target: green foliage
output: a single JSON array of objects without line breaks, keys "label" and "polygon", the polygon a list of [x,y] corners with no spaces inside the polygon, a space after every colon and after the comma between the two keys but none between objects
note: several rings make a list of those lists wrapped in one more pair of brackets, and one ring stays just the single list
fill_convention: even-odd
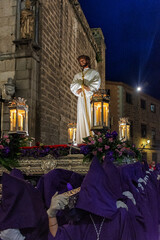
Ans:
[{"label": "green foliage", "polygon": [[0,140],[0,165],[4,167],[5,168],[10,171],[14,168],[19,166],[18,161],[19,156],[21,155],[21,151],[20,147],[25,146],[26,146],[27,140],[26,142],[26,137],[23,135],[14,134],[10,135],[4,135]]}]

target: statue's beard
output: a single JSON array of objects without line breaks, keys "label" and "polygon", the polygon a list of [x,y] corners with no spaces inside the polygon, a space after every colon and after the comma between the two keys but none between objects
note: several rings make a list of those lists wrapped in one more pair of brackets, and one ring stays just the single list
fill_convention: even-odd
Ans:
[{"label": "statue's beard", "polygon": [[84,68],[89,65],[88,64],[86,61],[86,63],[82,65],[82,64],[79,65],[83,68]]}]

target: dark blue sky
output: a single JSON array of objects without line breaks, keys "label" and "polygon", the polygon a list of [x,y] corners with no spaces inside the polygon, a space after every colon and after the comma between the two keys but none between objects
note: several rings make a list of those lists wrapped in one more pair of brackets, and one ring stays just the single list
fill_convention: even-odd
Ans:
[{"label": "dark blue sky", "polygon": [[144,92],[160,99],[160,0],[79,0],[79,1],[87,19],[90,27],[98,27],[102,28],[107,48],[106,53],[106,80],[120,81],[124,82],[134,87],[141,85]]}]

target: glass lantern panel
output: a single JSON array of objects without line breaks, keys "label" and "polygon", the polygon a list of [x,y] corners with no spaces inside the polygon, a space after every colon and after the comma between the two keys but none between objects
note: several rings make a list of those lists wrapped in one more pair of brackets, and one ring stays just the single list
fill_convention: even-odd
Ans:
[{"label": "glass lantern panel", "polygon": [[94,126],[102,126],[102,103],[100,102],[94,102]]},{"label": "glass lantern panel", "polygon": [[69,127],[71,128],[68,128],[68,143],[72,143],[73,137],[73,127]]},{"label": "glass lantern panel", "polygon": [[25,130],[28,135],[28,110],[26,111],[25,120],[26,118],[25,123]]},{"label": "glass lantern panel", "polygon": [[25,120],[26,122],[25,115],[25,110],[22,110],[18,109],[18,129],[16,130],[21,131],[25,131]]},{"label": "glass lantern panel", "polygon": [[108,126],[109,118],[109,103],[103,102],[103,123],[104,127]]},{"label": "glass lantern panel", "polygon": [[126,140],[126,125],[120,125],[120,141],[121,139]]},{"label": "glass lantern panel", "polygon": [[10,109],[10,131],[16,131],[16,109]]},{"label": "glass lantern panel", "polygon": [[131,139],[130,138],[130,125],[127,125],[127,140]]},{"label": "glass lantern panel", "polygon": [[94,105],[92,101],[91,106],[91,128],[95,125],[93,121],[94,121],[94,120],[93,113],[94,115],[93,111],[93,107]]},{"label": "glass lantern panel", "polygon": [[74,145],[76,142],[76,127],[74,127],[73,130],[73,138],[72,139]]}]

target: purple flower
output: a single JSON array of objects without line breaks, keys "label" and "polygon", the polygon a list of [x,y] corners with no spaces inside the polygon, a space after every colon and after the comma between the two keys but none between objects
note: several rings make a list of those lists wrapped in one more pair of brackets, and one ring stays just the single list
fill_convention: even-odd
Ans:
[{"label": "purple flower", "polygon": [[2,149],[4,157],[7,157],[10,152],[10,148],[6,146],[5,146],[3,150]]},{"label": "purple flower", "polygon": [[119,157],[122,156],[122,152],[119,151]]},{"label": "purple flower", "polygon": [[115,131],[114,130],[111,134],[114,139],[118,136],[118,133]]},{"label": "purple flower", "polygon": [[10,139],[6,139],[6,141],[5,139],[6,143],[10,144],[8,143],[10,143]]},{"label": "purple flower", "polygon": [[98,151],[101,152],[102,152],[102,148],[98,148]]},{"label": "purple flower", "polygon": [[121,149],[119,148],[122,148],[122,146],[123,145],[119,144],[118,143],[117,148]]},{"label": "purple flower", "polygon": [[90,137],[88,139],[89,141],[93,141],[91,140],[94,138]]},{"label": "purple flower", "polygon": [[90,146],[86,145],[82,145],[81,147],[80,145],[80,153],[84,154],[85,155],[89,154],[91,151]]},{"label": "purple flower", "polygon": [[100,139],[99,137],[98,142],[102,143],[103,139],[101,137]]},{"label": "purple flower", "polygon": [[105,145],[105,150],[108,150],[110,147],[111,146]]},{"label": "purple flower", "polygon": [[107,162],[109,160],[110,161],[114,161],[114,155],[113,151],[109,151],[108,153],[107,151],[106,158]]},{"label": "purple flower", "polygon": [[122,147],[120,151],[123,152],[127,149],[124,147],[123,148]]},{"label": "purple flower", "polygon": [[111,135],[111,134],[112,133],[107,132],[105,136],[107,138],[113,137]]},{"label": "purple flower", "polygon": [[135,155],[135,152],[134,152],[131,150],[127,152],[128,155],[134,157],[135,157],[136,153]]},{"label": "purple flower", "polygon": [[4,135],[3,137],[4,139],[8,139],[10,137],[8,135]]},{"label": "purple flower", "polygon": [[113,142],[113,138],[109,138],[109,142]]},{"label": "purple flower", "polygon": [[107,154],[107,156],[112,157],[113,157],[113,153],[114,155],[113,151],[109,151]]}]

